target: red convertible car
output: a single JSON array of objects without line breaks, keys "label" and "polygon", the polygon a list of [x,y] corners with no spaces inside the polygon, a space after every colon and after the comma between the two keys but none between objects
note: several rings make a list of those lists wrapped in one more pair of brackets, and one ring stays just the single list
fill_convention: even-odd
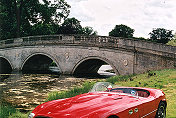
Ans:
[{"label": "red convertible car", "polygon": [[115,88],[107,82],[100,82],[96,84],[95,84],[92,90],[88,93],[83,94],[70,98],[55,100],[44,103],[36,107],[29,116],[28,118],[165,118],[166,116],[166,107],[167,105],[165,95],[161,90],[148,88],[132,87],[115,87]]}]

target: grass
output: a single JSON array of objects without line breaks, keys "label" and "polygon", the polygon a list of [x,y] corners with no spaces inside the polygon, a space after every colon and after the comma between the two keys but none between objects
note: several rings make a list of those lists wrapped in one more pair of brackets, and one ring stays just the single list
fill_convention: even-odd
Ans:
[{"label": "grass", "polygon": [[0,118],[27,118],[28,114],[22,113],[18,110],[14,107],[16,106],[12,106],[11,104],[5,103],[0,103]]},{"label": "grass", "polygon": [[89,92],[89,91],[95,83],[96,82],[85,82],[82,86],[78,87],[76,87],[72,89],[65,91],[58,92],[56,91],[52,92],[48,94],[48,97],[46,101],[49,101],[59,99],[67,98],[75,96],[81,94]]},{"label": "grass", "polygon": [[27,118],[28,116],[28,114],[22,113],[18,111],[17,112],[9,116],[8,118]]},{"label": "grass", "polygon": [[[167,69],[163,70],[157,71],[152,71],[142,74],[137,75],[119,76],[115,76],[107,79],[104,81],[110,82],[121,86],[125,86],[144,87],[153,88],[162,89],[166,95],[167,101],[167,118],[175,118],[176,114],[176,73],[176,69]],[[49,93],[48,97],[46,101],[49,101],[57,99],[67,98],[75,96],[83,93],[87,93],[92,87],[95,82],[85,82],[82,86],[73,88],[73,89],[66,91],[57,92],[57,91]],[[0,105],[0,118],[26,118],[28,114],[24,114],[20,112],[13,107],[4,105]]]},{"label": "grass", "polygon": [[106,82],[111,82],[109,83],[115,84],[117,82],[126,81],[130,79],[132,77],[136,75],[129,75],[121,76],[123,75],[119,76],[114,76],[107,79]]},{"label": "grass", "polygon": [[8,104],[2,103],[0,105],[0,118],[7,118],[14,113],[18,112],[16,111],[18,110],[14,109],[16,108]]}]

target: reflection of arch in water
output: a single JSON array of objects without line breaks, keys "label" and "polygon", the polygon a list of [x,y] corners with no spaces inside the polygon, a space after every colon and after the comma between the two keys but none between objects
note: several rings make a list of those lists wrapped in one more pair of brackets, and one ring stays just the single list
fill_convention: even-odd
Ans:
[{"label": "reflection of arch in water", "polygon": [[9,60],[7,58],[3,57],[0,56],[0,74],[11,74],[13,67]]},{"label": "reflection of arch in water", "polygon": [[113,66],[111,62],[108,60],[104,58],[98,57],[88,57],[86,58],[85,58],[78,62],[74,68],[72,72],[74,75],[84,75],[82,76],[87,75],[92,75],[90,76],[94,75],[92,76],[96,75],[100,75],[98,73],[99,68],[103,65],[110,65],[113,69],[116,74],[119,75],[119,73],[115,66]]},{"label": "reflection of arch in water", "polygon": [[57,66],[57,69],[60,71],[57,73],[61,73],[62,72],[60,67],[56,60],[57,59],[55,59],[51,56],[49,54],[41,53],[36,53],[34,54],[33,54],[27,57],[24,61],[21,67],[22,72],[25,73],[48,73],[49,71],[49,67],[52,62],[55,62]]}]

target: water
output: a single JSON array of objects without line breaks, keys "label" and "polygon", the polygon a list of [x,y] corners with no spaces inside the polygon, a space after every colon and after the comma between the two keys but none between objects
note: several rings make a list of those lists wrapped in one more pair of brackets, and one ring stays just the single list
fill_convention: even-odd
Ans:
[{"label": "water", "polygon": [[[44,102],[45,102],[46,99],[49,92],[56,91],[60,91],[67,90],[76,86],[79,86],[84,82],[88,80],[91,81],[97,81],[97,79],[105,79],[103,78],[95,78],[97,77],[91,78],[78,78],[71,76],[63,76],[55,74],[8,74],[4,75],[1,75],[0,88],[0,93],[1,101],[3,101],[4,100],[17,106],[18,109],[27,110],[32,110],[38,105]],[[98,73],[102,75],[109,76],[115,75],[112,73],[106,72],[106,70],[111,70],[112,68],[108,66],[104,66],[99,69]],[[55,72],[58,70],[54,70]],[[6,76],[6,80],[5,78]]]}]

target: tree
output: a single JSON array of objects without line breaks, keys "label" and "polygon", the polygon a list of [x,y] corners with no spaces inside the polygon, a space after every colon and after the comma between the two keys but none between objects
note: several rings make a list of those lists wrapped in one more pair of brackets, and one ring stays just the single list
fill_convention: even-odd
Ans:
[{"label": "tree", "polygon": [[173,38],[172,30],[168,30],[163,28],[155,28],[157,29],[153,29],[153,31],[149,33],[150,37],[150,41],[153,41],[154,42],[166,44],[167,42]]},{"label": "tree", "polygon": [[128,38],[132,38],[133,37],[134,29],[132,29],[129,27],[125,25],[121,24],[122,25],[116,25],[114,29],[111,29],[113,30],[109,32],[109,36],[120,37]]},{"label": "tree", "polygon": [[97,31],[94,31],[92,27],[86,26],[87,27],[83,27],[82,30],[82,34],[89,35],[97,35]]},{"label": "tree", "polygon": [[62,34],[81,34],[82,30],[82,26],[80,25],[80,21],[73,17],[74,18],[67,18],[64,22],[59,29],[57,33]]},{"label": "tree", "polygon": [[82,27],[79,20],[73,17],[74,18],[67,18],[64,22],[60,27],[61,28],[59,28],[57,33],[60,34],[77,34],[92,35],[96,35],[97,33],[98,32],[94,31],[92,27],[87,27],[89,26],[83,27]]},{"label": "tree", "polygon": [[41,24],[48,25],[61,23],[62,20],[67,18],[68,15],[70,11],[69,10],[70,7],[65,0],[54,0],[52,3],[51,0],[42,0],[42,2],[39,2],[39,0],[1,0],[1,6],[0,4],[1,11],[0,15],[1,21],[2,21],[0,25],[1,27],[0,31],[2,31],[1,36],[0,38],[3,39],[17,37],[23,36],[32,35],[32,34],[31,30],[35,28],[31,28],[37,24]]},{"label": "tree", "polygon": [[32,35],[51,35],[56,33],[59,27],[59,25],[51,23],[44,23],[40,22],[32,26],[31,31]]},{"label": "tree", "polygon": [[12,12],[14,8],[12,2],[12,0],[9,1],[5,0],[1,0],[0,3],[0,39],[4,39],[12,37],[15,37],[16,33],[16,29],[15,31],[16,26],[15,22],[16,22],[15,18],[15,14]]}]

